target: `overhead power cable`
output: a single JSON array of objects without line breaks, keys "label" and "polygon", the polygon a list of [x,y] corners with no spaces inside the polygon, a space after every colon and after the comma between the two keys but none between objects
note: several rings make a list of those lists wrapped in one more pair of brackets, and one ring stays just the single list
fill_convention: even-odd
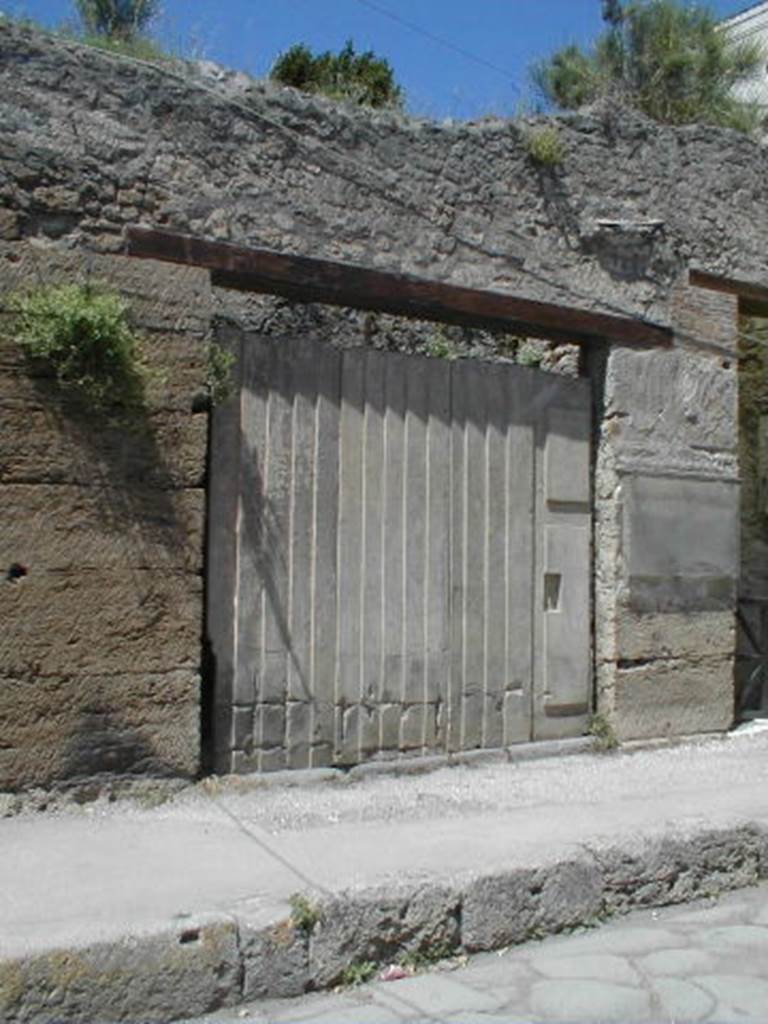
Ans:
[{"label": "overhead power cable", "polygon": [[426,29],[404,18],[373,0],[356,0],[359,4],[368,8],[414,32],[460,55],[466,59],[502,75],[510,81],[516,92],[520,93],[520,89],[515,78],[509,71],[453,42]]}]

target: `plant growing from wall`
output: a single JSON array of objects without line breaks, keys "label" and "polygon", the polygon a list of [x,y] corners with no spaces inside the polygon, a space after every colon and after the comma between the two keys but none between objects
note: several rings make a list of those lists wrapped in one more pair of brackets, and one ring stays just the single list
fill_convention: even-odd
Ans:
[{"label": "plant growing from wall", "polygon": [[207,353],[205,387],[208,398],[212,405],[218,405],[225,401],[232,393],[232,371],[235,361],[234,354],[215,342],[210,342]]},{"label": "plant growing from wall", "polygon": [[337,55],[329,51],[315,55],[305,44],[297,44],[278,57],[270,72],[270,78],[275,81],[304,91],[320,93],[336,99],[349,100],[361,106],[402,108],[404,100],[403,90],[395,81],[393,69],[387,60],[377,56],[371,50],[357,54],[350,39]]},{"label": "plant growing from wall", "polygon": [[[82,32],[75,35],[81,42],[107,51],[150,61],[168,60],[171,56],[146,34],[149,26],[160,10],[159,0],[75,0]],[[64,31],[73,31],[65,26]]]},{"label": "plant growing from wall", "polygon": [[523,133],[524,144],[531,159],[537,164],[548,167],[560,166],[565,160],[565,146],[557,127],[553,125],[534,128]]},{"label": "plant growing from wall", "polygon": [[447,334],[444,328],[438,327],[426,343],[424,349],[425,354],[433,358],[438,358],[450,360],[455,360],[460,357],[461,352],[455,341]]},{"label": "plant growing from wall", "polygon": [[540,367],[544,359],[547,349],[546,343],[538,339],[527,338],[522,340],[518,346],[516,354],[516,361],[519,365],[527,367],[536,368]]},{"label": "plant growing from wall", "polygon": [[98,284],[88,283],[45,286],[10,296],[9,307],[14,317],[16,336],[22,349],[32,364],[53,374],[60,388],[79,398],[87,405],[101,409],[118,406],[134,407],[142,402],[146,372],[139,355],[137,338],[129,323],[128,308],[118,293]]}]

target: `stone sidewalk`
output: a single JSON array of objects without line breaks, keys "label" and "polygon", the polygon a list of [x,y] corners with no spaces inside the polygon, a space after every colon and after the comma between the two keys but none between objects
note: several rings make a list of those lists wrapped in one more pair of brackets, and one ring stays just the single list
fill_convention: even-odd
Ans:
[{"label": "stone sidewalk", "polygon": [[588,924],[640,907],[662,906],[750,884],[768,876],[768,731],[753,731],[673,746],[603,755],[583,752],[583,742],[534,748],[449,766],[434,763],[429,774],[383,774],[377,765],[347,773],[324,770],[313,775],[209,780],[156,807],[98,801],[55,814],[18,815],[0,820],[3,865],[0,889],[0,1021],[166,1021],[261,999],[295,996],[314,988],[330,988],[369,964],[430,960],[444,954],[489,951]]},{"label": "stone sidewalk", "polygon": [[715,1022],[719,1024],[752,1021],[762,1024],[768,1019],[768,883],[681,907],[635,912],[594,930],[552,938],[491,954],[450,960],[402,980],[376,983],[274,1003],[252,1004],[185,1024],[439,1024],[511,1024],[621,1022]]}]

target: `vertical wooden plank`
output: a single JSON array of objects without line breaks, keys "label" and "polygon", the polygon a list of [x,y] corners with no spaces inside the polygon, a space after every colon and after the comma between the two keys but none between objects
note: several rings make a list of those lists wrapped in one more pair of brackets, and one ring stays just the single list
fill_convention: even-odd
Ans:
[{"label": "vertical wooden plank", "polygon": [[465,673],[463,697],[462,747],[469,750],[482,744],[482,726],[484,699],[486,593],[485,589],[486,563],[487,456],[486,447],[485,383],[483,367],[468,363],[462,370],[467,377],[468,413],[466,428],[466,513],[464,563],[465,568],[464,591],[464,659]]},{"label": "vertical wooden plank", "polygon": [[466,466],[467,416],[467,380],[462,366],[453,364],[451,368],[450,394],[451,420],[451,525],[450,550],[450,627],[451,649],[449,691],[447,705],[447,750],[454,752],[462,749],[462,701],[465,673],[464,664],[465,570],[465,547],[467,488]]},{"label": "vertical wooden plank", "polygon": [[239,752],[239,770],[260,768],[260,726],[258,708],[263,700],[266,657],[264,642],[265,575],[265,519],[269,466],[269,422],[270,392],[274,370],[274,354],[269,342],[257,335],[247,335],[243,343],[243,377],[240,397],[241,421],[238,523],[238,556],[237,560],[238,590],[235,612],[236,668],[234,691],[235,730],[233,745]]},{"label": "vertical wooden plank", "polygon": [[[206,540],[208,570],[205,590],[207,641],[215,674],[211,703],[206,710],[213,718],[207,724],[213,748],[203,753],[210,757],[210,767],[223,775],[233,769],[233,750],[239,746],[235,719],[239,716],[234,707],[237,696],[235,683],[238,670],[237,643],[237,624],[240,584],[238,567],[240,555],[240,484],[241,462],[245,449],[241,419],[241,400],[243,369],[243,336],[241,330],[227,325],[218,327],[216,341],[235,357],[232,375],[232,393],[212,410]],[[239,695],[247,718],[251,717],[254,699],[252,674],[247,677],[248,688],[241,687]],[[248,720],[242,746],[252,743],[252,724]]]},{"label": "vertical wooden plank", "polygon": [[352,350],[343,353],[341,395],[338,565],[338,655],[336,697],[336,755],[339,763],[356,763],[359,759],[360,746],[359,725],[359,706],[361,698],[361,649],[360,604],[363,575],[363,465],[365,352]]},{"label": "vertical wooden plank", "polygon": [[531,401],[535,394],[536,376],[534,370],[511,368],[506,376],[507,428],[506,433],[506,536],[505,579],[505,658],[504,745],[532,739],[533,661],[534,482],[534,433],[531,421]]},{"label": "vertical wooden plank", "polygon": [[425,358],[411,357],[407,383],[407,408],[405,429],[404,470],[404,496],[405,653],[402,700],[405,707],[401,731],[401,746],[405,749],[421,748],[423,740],[425,672],[425,621],[426,527],[425,514],[427,491],[426,456],[427,392],[428,362]]},{"label": "vertical wooden plank", "polygon": [[404,587],[403,510],[406,385],[406,357],[392,354],[386,357],[385,394],[383,497],[384,518],[382,535],[383,607],[383,641],[380,697],[385,715],[382,725],[382,746],[386,748],[397,747],[399,743],[400,702],[402,698],[405,630],[404,615]]},{"label": "vertical wooden plank", "polygon": [[486,521],[484,555],[485,595],[484,696],[482,745],[486,748],[502,747],[504,741],[503,718],[504,693],[506,686],[505,639],[506,623],[505,618],[506,504],[506,427],[507,419],[505,379],[509,372],[507,367],[489,366],[485,376],[486,407],[487,411],[485,444],[486,448]]},{"label": "vertical wooden plank", "polygon": [[260,574],[263,587],[263,664],[257,724],[257,744],[260,749],[260,769],[265,770],[284,766],[284,727],[290,640],[290,616],[289,601],[290,579],[291,486],[293,453],[293,398],[292,345],[284,340],[280,346],[270,345],[269,391],[264,499],[262,507]]},{"label": "vertical wooden plank", "polygon": [[369,350],[366,354],[364,387],[365,395],[365,433],[362,439],[364,468],[363,533],[364,555],[362,561],[364,568],[359,609],[362,658],[360,689],[367,711],[361,720],[361,745],[364,753],[372,753],[380,747],[380,718],[379,699],[383,650],[382,621],[383,610],[382,593],[382,533],[384,517],[383,494],[385,391],[385,365],[386,355]]},{"label": "vertical wooden plank", "polygon": [[339,502],[339,448],[341,352],[324,346],[318,354],[315,371],[317,395],[314,412],[315,417],[313,459],[314,473],[313,534],[310,588],[311,595],[310,642],[310,688],[313,695],[310,718],[312,747],[311,752],[311,768],[332,763],[334,744],[334,714],[337,661],[337,545]]},{"label": "vertical wooden plank", "polygon": [[[429,748],[442,747],[445,743],[446,718],[450,664],[450,530],[451,508],[450,480],[451,474],[450,361],[434,359],[429,363],[429,415],[427,427],[427,499],[426,518],[428,535],[427,548],[425,643],[427,657],[424,701],[434,710],[425,717],[424,747]],[[434,732],[429,730],[434,721]]]},{"label": "vertical wooden plank", "polygon": [[286,741],[288,766],[298,768],[308,767],[310,762],[310,719],[309,706],[313,698],[310,676],[311,592],[310,587],[313,537],[315,421],[317,364],[326,357],[326,350],[312,338],[300,338],[293,344],[293,435],[291,479],[289,613],[289,646],[288,651]]}]

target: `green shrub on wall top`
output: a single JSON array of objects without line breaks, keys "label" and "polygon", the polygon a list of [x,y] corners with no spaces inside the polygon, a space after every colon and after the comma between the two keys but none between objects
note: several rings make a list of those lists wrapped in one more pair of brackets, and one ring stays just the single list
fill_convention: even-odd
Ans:
[{"label": "green shrub on wall top", "polygon": [[607,0],[602,11],[607,28],[587,50],[570,43],[532,69],[533,80],[546,102],[563,109],[576,109],[605,98],[617,100],[657,121],[670,124],[708,123],[750,132],[758,128],[763,116],[758,104],[740,99],[736,88],[762,74],[767,58],[756,33],[739,41],[723,30],[714,12],[707,5],[680,0],[640,0],[624,3]]},{"label": "green shrub on wall top", "polygon": [[346,100],[366,107],[402,109],[405,93],[395,79],[394,72],[388,61],[371,51],[357,53],[350,39],[337,55],[329,51],[317,54],[304,44],[296,44],[278,57],[270,72],[270,78],[282,84],[313,93],[320,93],[335,99]]},{"label": "green shrub on wall top", "polygon": [[127,305],[118,293],[102,285],[88,283],[44,286],[11,296],[9,306],[14,315],[17,340],[30,360],[52,371],[60,387],[79,396],[90,405],[102,408],[115,405],[132,406],[142,401],[145,372],[138,350],[137,338],[130,325]]}]

